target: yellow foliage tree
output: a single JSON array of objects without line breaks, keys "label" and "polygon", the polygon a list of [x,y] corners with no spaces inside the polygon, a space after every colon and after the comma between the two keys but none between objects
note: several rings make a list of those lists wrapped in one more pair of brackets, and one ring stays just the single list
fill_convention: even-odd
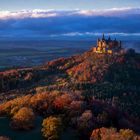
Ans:
[{"label": "yellow foliage tree", "polygon": [[12,128],[17,129],[29,130],[29,129],[33,128],[34,124],[34,121],[35,117],[34,113],[32,109],[25,107],[23,107],[13,116],[11,124]]},{"label": "yellow foliage tree", "polygon": [[49,140],[55,140],[59,139],[61,134],[63,130],[62,122],[60,117],[53,117],[51,116],[43,120],[42,126],[43,126],[42,130],[43,136]]}]

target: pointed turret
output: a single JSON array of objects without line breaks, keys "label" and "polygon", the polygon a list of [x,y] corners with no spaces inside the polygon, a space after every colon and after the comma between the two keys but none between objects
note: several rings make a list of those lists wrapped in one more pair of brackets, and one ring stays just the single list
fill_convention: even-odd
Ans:
[{"label": "pointed turret", "polygon": [[97,48],[100,40],[98,37],[97,42]]},{"label": "pointed turret", "polygon": [[102,40],[105,40],[105,36],[103,32]]},{"label": "pointed turret", "polygon": [[108,41],[111,41],[111,37],[109,35]]}]

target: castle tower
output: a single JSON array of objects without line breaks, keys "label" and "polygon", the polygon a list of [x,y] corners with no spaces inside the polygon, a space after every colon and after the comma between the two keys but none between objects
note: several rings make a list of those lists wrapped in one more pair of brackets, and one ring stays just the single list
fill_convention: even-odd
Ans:
[{"label": "castle tower", "polygon": [[102,43],[102,47],[105,48],[106,48],[106,44],[107,46],[106,41],[103,41]]},{"label": "castle tower", "polygon": [[98,37],[97,42],[97,47],[99,47],[99,43],[100,39]]},{"label": "castle tower", "polygon": [[111,37],[109,35],[108,41],[110,42],[111,41]]},{"label": "castle tower", "polygon": [[105,36],[103,32],[102,40],[105,40]]},{"label": "castle tower", "polygon": [[110,36],[106,39],[105,38],[104,32],[101,39],[99,39],[98,37],[97,42],[96,48],[95,46],[93,51],[97,53],[110,53],[108,54],[116,53],[116,54],[120,52],[122,49],[122,42],[117,40],[116,38],[112,40]]}]

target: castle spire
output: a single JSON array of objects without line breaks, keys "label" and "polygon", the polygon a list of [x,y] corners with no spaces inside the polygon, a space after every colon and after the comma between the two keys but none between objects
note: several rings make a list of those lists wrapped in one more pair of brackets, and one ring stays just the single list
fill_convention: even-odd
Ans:
[{"label": "castle spire", "polygon": [[105,40],[105,36],[103,32],[102,40]]}]

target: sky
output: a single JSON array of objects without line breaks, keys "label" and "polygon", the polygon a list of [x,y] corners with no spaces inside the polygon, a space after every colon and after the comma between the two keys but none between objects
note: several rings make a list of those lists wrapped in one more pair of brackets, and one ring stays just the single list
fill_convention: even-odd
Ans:
[{"label": "sky", "polygon": [[0,0],[0,10],[7,10],[14,11],[26,9],[26,10],[39,9],[52,9],[59,10],[57,9],[62,10],[71,9],[82,9],[86,10],[97,9],[107,9],[114,8],[129,7],[133,8],[140,7],[140,0]]},{"label": "sky", "polygon": [[0,0],[0,40],[25,39],[90,39],[100,36],[103,32],[109,35],[122,37],[129,38],[135,38],[140,39],[140,0]]}]

